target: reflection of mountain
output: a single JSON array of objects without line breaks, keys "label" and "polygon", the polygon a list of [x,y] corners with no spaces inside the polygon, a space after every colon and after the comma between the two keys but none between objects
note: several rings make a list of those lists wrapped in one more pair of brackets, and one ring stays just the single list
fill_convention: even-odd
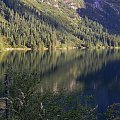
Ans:
[{"label": "reflection of mountain", "polygon": [[[72,92],[75,94],[72,94],[76,100],[80,98],[81,98],[82,104],[85,104],[86,106],[90,104],[98,105],[98,111],[102,111],[106,110],[107,107],[115,102],[120,102],[120,66],[120,51],[118,50],[112,50],[106,51],[108,50],[101,51],[91,50],[78,51],[80,50],[72,50],[70,51],[59,51],[52,53],[48,52],[42,53],[34,51],[35,52],[12,52],[7,54],[5,53],[1,54],[0,59],[0,79],[3,83],[5,71],[8,71],[7,73],[10,81],[9,95],[8,96],[14,98],[12,99],[16,98],[18,89],[21,89],[25,94],[25,96],[32,97],[33,93],[45,93],[45,89],[53,92],[58,92],[64,89],[68,92]],[[94,99],[93,99],[92,103],[89,103],[88,100],[84,99],[86,95],[94,95]],[[0,84],[0,88],[1,92],[4,87]],[[7,70],[7,68],[8,65],[9,69]]]},{"label": "reflection of mountain", "polygon": [[78,77],[77,81],[84,82],[85,86],[86,87],[84,91],[84,95],[94,94],[96,103],[98,104],[99,108],[98,110],[101,111],[106,111],[107,106],[108,106],[114,103],[120,103],[120,62],[119,60],[113,61],[106,63],[106,65],[102,67],[103,68],[93,73],[87,74],[87,76],[83,76],[85,75]]},{"label": "reflection of mountain", "polygon": [[[8,73],[12,80],[14,80],[11,85],[13,85],[24,90],[23,91],[29,90],[34,88],[35,89],[43,91],[46,89],[51,89],[49,90],[55,91],[66,88],[68,91],[72,91],[76,89],[81,89],[82,91],[85,87],[86,83],[84,80],[86,78],[89,80],[88,84],[91,84],[95,82],[99,85],[100,82],[104,82],[100,79],[101,77],[102,76],[98,76],[98,78],[92,80],[88,78],[87,77],[88,76],[94,74],[95,78],[96,71],[100,71],[107,63],[108,62],[120,59],[119,51],[113,51],[115,50],[107,51],[83,51],[73,50],[71,51],[66,52],[64,51],[51,53],[47,52],[43,53],[35,52],[11,52],[8,56],[7,54],[7,59],[3,59],[3,62],[2,60],[0,66],[0,71],[3,71],[2,75],[3,74],[4,74],[7,67],[6,63],[9,63],[11,67],[10,68],[10,72]],[[84,81],[77,81],[75,80],[82,76],[85,76],[81,78]],[[0,78],[0,79],[4,79],[2,78],[4,77]]]}]

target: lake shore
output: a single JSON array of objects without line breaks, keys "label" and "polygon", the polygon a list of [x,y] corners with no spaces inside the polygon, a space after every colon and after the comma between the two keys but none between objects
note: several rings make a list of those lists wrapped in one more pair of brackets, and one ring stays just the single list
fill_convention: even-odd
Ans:
[{"label": "lake shore", "polygon": [[27,48],[5,48],[5,49],[0,51],[0,53],[4,51],[29,51],[33,50],[40,51],[53,50],[68,50],[79,49],[83,50],[86,49],[99,49],[97,50],[102,49],[120,49],[120,47],[106,47],[108,48],[104,47],[96,47],[88,48],[84,47],[80,48],[76,47],[59,47],[52,49],[47,48],[45,47],[42,49],[35,49],[29,48],[25,47]]},{"label": "lake shore", "polygon": [[24,51],[24,50],[28,51],[29,50],[33,50],[30,48],[5,48],[5,51],[15,51],[13,50],[20,51]]},{"label": "lake shore", "polygon": [[2,50],[0,50],[0,53],[8,51],[29,51],[33,49],[29,48],[5,48]]},{"label": "lake shore", "polygon": [[[66,48],[68,47],[62,47],[64,48],[60,47],[52,49],[51,49],[44,47],[43,49],[39,49],[25,48],[6,48],[2,51],[0,51],[0,52],[7,51],[24,51],[37,50],[39,51],[44,50],[42,51],[51,50],[65,50],[78,49],[77,47],[70,47]],[[84,49],[84,48],[83,47],[83,49]]]}]

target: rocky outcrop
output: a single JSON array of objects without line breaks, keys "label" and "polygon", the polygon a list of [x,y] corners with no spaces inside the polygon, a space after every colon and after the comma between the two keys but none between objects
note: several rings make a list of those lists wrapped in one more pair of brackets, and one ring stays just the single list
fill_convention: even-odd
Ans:
[{"label": "rocky outcrop", "polygon": [[81,17],[85,17],[86,16],[90,19],[94,21],[96,21],[103,25],[104,27],[108,29],[109,32],[113,33],[120,34],[120,0],[83,0],[85,1],[85,5],[86,7],[81,9],[80,7],[77,11]]}]

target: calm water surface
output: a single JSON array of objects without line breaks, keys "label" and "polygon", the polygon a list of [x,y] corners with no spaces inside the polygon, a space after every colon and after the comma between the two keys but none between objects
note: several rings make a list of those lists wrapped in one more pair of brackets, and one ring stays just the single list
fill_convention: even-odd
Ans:
[{"label": "calm water surface", "polygon": [[[106,111],[107,107],[112,104],[115,103],[120,103],[120,51],[118,50],[97,50],[99,51],[93,50],[70,50],[70,51],[42,52],[31,51],[25,52],[24,51],[18,52],[10,52],[0,53],[0,89],[1,91],[0,96],[5,98],[6,94],[6,89],[3,83],[5,82],[5,75],[6,73],[9,77],[10,87],[9,93],[6,95],[14,95],[16,89],[21,89],[25,93],[29,91],[33,91],[43,93],[47,90],[49,90],[53,92],[59,92],[59,91],[64,89],[65,90],[69,93],[74,93],[74,98],[78,97],[82,99],[84,96],[88,96],[92,95],[94,98],[94,104],[99,106],[98,107],[98,112],[102,112]],[[11,81],[11,76],[16,76],[13,81],[12,79]],[[83,104],[86,104],[84,100],[83,99]],[[26,76],[26,81],[25,79]],[[23,80],[24,77],[24,82]]]}]

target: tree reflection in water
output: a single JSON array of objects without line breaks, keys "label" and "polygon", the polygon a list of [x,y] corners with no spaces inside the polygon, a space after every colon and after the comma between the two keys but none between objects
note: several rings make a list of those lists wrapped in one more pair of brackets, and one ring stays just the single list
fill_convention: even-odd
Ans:
[{"label": "tree reflection in water", "polygon": [[[63,119],[61,120],[67,119],[72,120],[76,119],[77,120],[81,119],[85,120],[90,119],[104,119],[103,117],[111,117],[114,112],[114,117],[120,116],[114,111],[108,109],[108,113],[110,113],[110,115],[106,113],[106,114],[99,118],[98,111],[100,112],[107,111],[107,107],[116,102],[120,102],[120,89],[119,87],[120,83],[119,79],[120,73],[119,74],[120,64],[120,51],[118,50],[84,50],[70,50],[72,51],[41,52],[33,51],[23,52],[25,51],[19,52],[10,52],[0,53],[0,82],[1,98],[4,97],[5,89],[3,85],[5,78],[5,74],[7,73],[8,78],[10,81],[8,88],[9,92],[8,98],[12,103],[13,108],[8,107],[13,111],[11,116],[9,113],[9,117],[13,116],[15,119],[30,120],[37,119],[35,120],[44,119],[56,120]],[[118,108],[119,104],[114,104],[111,108]],[[0,107],[6,105],[0,102]]]}]

